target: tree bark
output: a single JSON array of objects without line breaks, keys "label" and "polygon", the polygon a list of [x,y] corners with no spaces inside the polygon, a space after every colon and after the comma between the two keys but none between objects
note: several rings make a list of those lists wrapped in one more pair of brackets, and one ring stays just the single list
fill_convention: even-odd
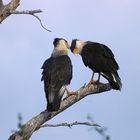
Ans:
[{"label": "tree bark", "polygon": [[89,95],[102,93],[103,92],[111,90],[111,88],[110,84],[106,84],[100,83],[96,85],[92,85],[84,87],[78,90],[75,94],[70,96],[66,98],[61,102],[60,109],[57,111],[53,112],[49,112],[46,110],[45,110],[38,115],[34,117],[26,123],[24,128],[21,130],[15,133],[9,137],[9,140],[28,140],[36,130],[40,129],[41,125],[43,124],[54,117],[58,114],[65,110],[66,109],[71,106],[85,97]]},{"label": "tree bark", "polygon": [[0,0],[0,23],[4,20],[9,16],[12,15],[10,13],[12,12],[19,6],[20,0],[10,0],[12,1],[7,4],[8,5],[3,5],[3,4],[2,0]]},{"label": "tree bark", "polygon": [[0,8],[3,7],[3,2],[4,1],[0,0]]}]

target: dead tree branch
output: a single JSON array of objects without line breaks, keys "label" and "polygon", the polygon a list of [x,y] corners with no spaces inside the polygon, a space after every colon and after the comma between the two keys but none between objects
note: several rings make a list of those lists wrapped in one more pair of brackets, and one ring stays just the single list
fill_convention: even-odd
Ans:
[{"label": "dead tree branch", "polygon": [[7,5],[3,5],[3,4],[2,0],[0,0],[0,23],[2,23],[2,21],[6,19],[6,18],[12,14],[26,14],[34,16],[40,23],[41,27],[46,30],[46,31],[51,32],[51,30],[47,29],[43,24],[40,18],[36,15],[34,14],[40,13],[43,11],[39,9],[35,10],[31,10],[21,11],[15,11],[15,9],[19,6],[20,0],[13,0],[8,4]]},{"label": "dead tree branch", "polygon": [[34,117],[25,124],[23,129],[22,130],[15,133],[11,136],[10,136],[9,140],[28,140],[36,130],[37,130],[46,122],[54,117],[58,114],[65,110],[66,109],[71,106],[85,97],[89,95],[102,93],[103,92],[111,90],[111,88],[110,84],[104,84],[100,83],[97,85],[92,85],[88,87],[88,86],[82,88],[75,92],[77,93],[65,99],[61,102],[60,109],[57,111],[53,112],[49,112],[46,110],[45,110],[38,115]]},{"label": "dead tree branch", "polygon": [[36,15],[34,14],[29,14],[33,16],[39,21],[42,28],[49,32],[51,32],[51,30],[47,29],[42,23],[41,19]]},{"label": "dead tree branch", "polygon": [[3,5],[3,4],[2,0],[0,0],[0,23],[4,20],[9,16],[12,15],[10,13],[14,11],[20,4],[20,0],[10,0],[12,1],[7,4],[8,5]]},{"label": "dead tree branch", "polygon": [[74,121],[76,122],[69,123],[65,122],[67,123],[53,124],[47,124],[40,126],[40,128],[49,127],[58,127],[63,126],[71,128],[73,126],[80,125],[91,126],[102,127],[100,125],[90,122],[82,122]]},{"label": "dead tree branch", "polygon": [[12,11],[11,14],[34,14],[44,12],[42,10],[38,9],[36,10],[32,10],[20,11]]},{"label": "dead tree branch", "polygon": [[34,16],[40,23],[41,27],[46,30],[46,31],[51,32],[51,30],[47,29],[43,24],[40,18],[36,15],[34,14],[39,13],[41,13],[43,11],[39,9],[37,10],[33,10],[19,11],[14,11],[10,13],[13,14],[26,14]]}]

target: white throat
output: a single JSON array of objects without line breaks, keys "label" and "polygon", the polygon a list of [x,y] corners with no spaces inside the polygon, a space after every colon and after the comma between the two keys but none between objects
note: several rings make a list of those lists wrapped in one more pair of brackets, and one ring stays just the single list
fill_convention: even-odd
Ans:
[{"label": "white throat", "polygon": [[63,40],[61,41],[60,41],[58,45],[55,47],[54,48],[54,49],[52,53],[52,57],[62,56],[63,55],[67,55],[68,54],[68,50],[67,45]]},{"label": "white throat", "polygon": [[86,42],[79,40],[77,40],[76,43],[76,47],[78,48],[79,52],[77,53],[81,54],[83,48],[86,44]]},{"label": "white throat", "polygon": [[68,53],[68,51],[66,50],[60,50],[54,49],[51,56],[54,57],[62,56],[63,55],[67,55]]}]

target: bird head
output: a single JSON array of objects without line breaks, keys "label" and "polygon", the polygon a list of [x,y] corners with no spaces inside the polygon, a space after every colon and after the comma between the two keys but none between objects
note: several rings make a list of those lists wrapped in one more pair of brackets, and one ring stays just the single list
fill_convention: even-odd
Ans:
[{"label": "bird head", "polygon": [[70,47],[72,53],[77,54],[81,54],[81,52],[86,43],[87,42],[81,41],[83,40],[73,39]]},{"label": "bird head", "polygon": [[63,38],[55,38],[53,42],[55,48],[59,48],[63,50],[64,49],[68,49],[69,48],[69,44],[68,44],[67,40],[66,40]]},{"label": "bird head", "polygon": [[53,42],[54,46],[54,50],[53,51],[52,56],[67,55],[69,47],[69,45],[67,41],[68,40],[66,40],[63,38],[55,38]]}]

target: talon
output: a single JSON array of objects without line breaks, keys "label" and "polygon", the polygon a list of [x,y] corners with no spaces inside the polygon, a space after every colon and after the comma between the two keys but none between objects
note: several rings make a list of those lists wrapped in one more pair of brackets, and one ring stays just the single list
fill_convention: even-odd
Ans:
[{"label": "talon", "polygon": [[71,96],[72,95],[76,93],[74,92],[73,92],[67,91],[67,96]]},{"label": "talon", "polygon": [[69,91],[67,90],[69,89],[66,89],[67,95],[67,97],[72,95],[76,93],[75,92]]},{"label": "talon", "polygon": [[91,85],[97,84],[98,83],[98,79],[96,82],[96,80],[92,80],[86,85],[89,87]]}]

